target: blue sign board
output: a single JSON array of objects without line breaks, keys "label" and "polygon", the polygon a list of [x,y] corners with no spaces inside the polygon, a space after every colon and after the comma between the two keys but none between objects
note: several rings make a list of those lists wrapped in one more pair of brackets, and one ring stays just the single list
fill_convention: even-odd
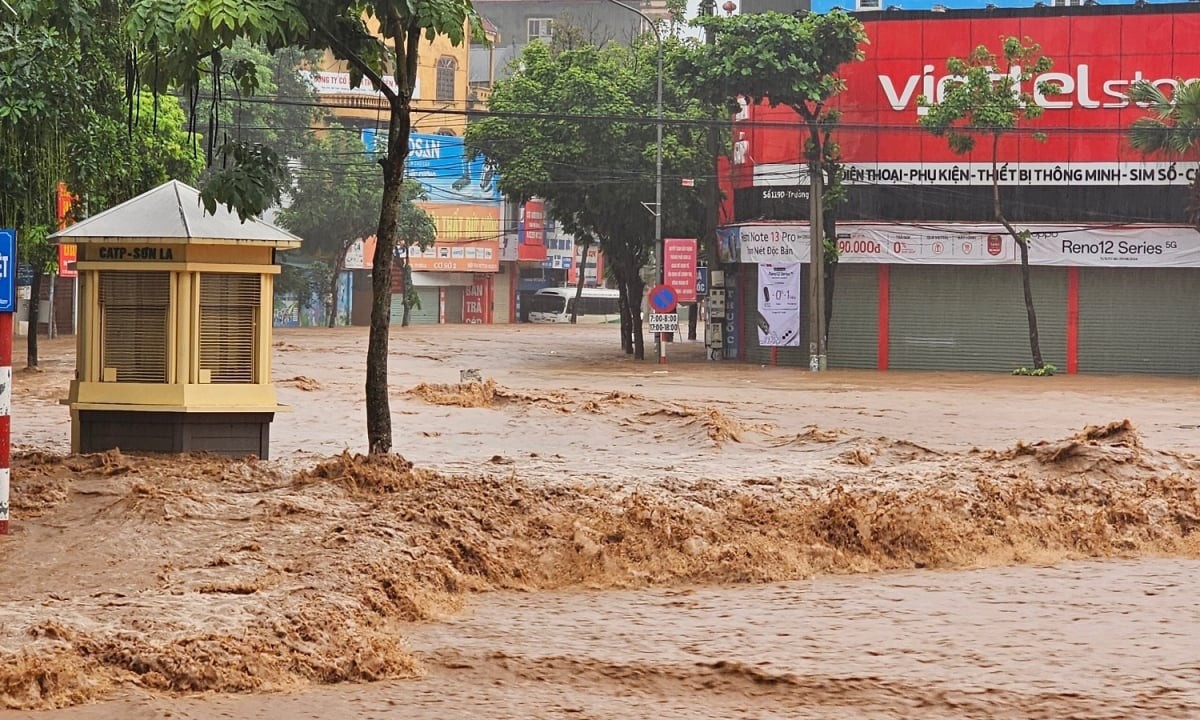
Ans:
[{"label": "blue sign board", "polygon": [[709,269],[703,265],[696,268],[696,292],[697,296],[706,296],[708,293],[709,277]]},{"label": "blue sign board", "polygon": [[16,308],[15,286],[16,268],[16,231],[11,229],[0,229],[0,312],[13,313]]},{"label": "blue sign board", "polygon": [[[488,204],[500,202],[499,177],[494,165],[481,155],[472,156],[461,137],[421,133],[411,133],[409,144],[409,153],[405,160],[405,178],[419,182],[428,197],[427,202],[449,204]],[[386,150],[386,132],[364,127],[360,134],[368,152],[382,152]]]},{"label": "blue sign board", "polygon": [[675,309],[677,302],[677,296],[674,290],[668,286],[664,285],[658,285],[651,289],[649,296],[649,303],[652,308],[660,313],[669,313]]}]

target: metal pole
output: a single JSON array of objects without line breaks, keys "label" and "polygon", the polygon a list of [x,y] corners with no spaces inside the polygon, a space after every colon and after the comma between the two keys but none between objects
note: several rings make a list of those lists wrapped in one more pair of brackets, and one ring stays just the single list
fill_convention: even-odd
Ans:
[{"label": "metal pole", "polygon": [[[658,24],[642,11],[617,0],[608,1],[637,14],[647,23],[654,32],[657,45],[657,89],[656,112],[656,180],[654,213],[655,219],[655,258],[657,283],[662,284],[664,280],[663,255],[663,237],[662,224],[663,206],[662,202],[663,188],[662,158],[663,144],[662,140],[664,115],[663,96],[663,41]],[[663,334],[656,334],[655,339],[659,364],[666,364],[666,345]]]}]

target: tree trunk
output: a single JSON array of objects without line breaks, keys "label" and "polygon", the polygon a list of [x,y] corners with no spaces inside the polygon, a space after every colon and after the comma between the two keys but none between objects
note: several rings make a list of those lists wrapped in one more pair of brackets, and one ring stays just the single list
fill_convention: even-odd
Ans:
[{"label": "tree trunk", "polygon": [[[824,280],[824,294],[825,304],[824,308],[825,322],[824,328],[826,347],[828,347],[833,311],[836,275],[838,264],[836,255],[832,258],[826,257]],[[836,219],[836,213],[830,208],[826,208],[822,217],[826,239],[831,241],[833,246],[837,248]]]},{"label": "tree trunk", "polygon": [[570,324],[576,324],[578,311],[585,282],[585,274],[588,255],[591,245],[590,241],[585,240],[581,245],[581,259],[577,269],[578,275],[574,304],[572,308],[570,319]]},{"label": "tree trunk", "polygon": [[693,341],[697,339],[697,327],[700,305],[697,301],[689,304],[688,339],[689,340]]},{"label": "tree trunk", "polygon": [[401,327],[410,327],[413,294],[415,291],[412,287],[413,278],[411,268],[407,255],[401,259],[402,279],[402,320]]},{"label": "tree trunk", "polygon": [[626,268],[626,281],[628,289],[627,293],[632,324],[633,348],[634,359],[645,360],[645,342],[643,330],[643,322],[641,310],[641,299],[644,293],[645,285],[637,268]]},{"label": "tree trunk", "polygon": [[631,303],[628,296],[628,288],[625,282],[624,274],[618,266],[612,270],[618,287],[619,296],[620,326],[622,351],[628,355],[633,353],[633,324],[631,308]]},{"label": "tree trunk", "polygon": [[32,367],[38,367],[38,317],[40,313],[40,291],[42,280],[39,263],[35,261],[31,287],[31,293],[28,308],[29,315],[27,341],[27,366]]},{"label": "tree trunk", "polygon": [[392,433],[388,387],[388,355],[390,320],[391,271],[397,232],[398,211],[402,196],[404,162],[407,154],[411,124],[410,111],[406,100],[392,103],[389,129],[387,157],[383,165],[383,192],[372,271],[372,308],[368,344],[366,382],[365,386],[368,441],[370,454],[387,454],[392,449]]},{"label": "tree trunk", "polygon": [[993,134],[992,153],[993,209],[997,221],[1000,222],[1017,244],[1021,257],[1021,272],[1024,300],[1026,309],[1031,355],[1035,370],[1045,366],[1041,352],[1037,318],[1031,288],[1031,277],[1028,259],[1028,242],[1011,224],[1002,213],[998,175],[998,154],[999,134]]},{"label": "tree trunk", "polygon": [[1013,234],[1020,250],[1021,258],[1021,271],[1024,299],[1027,316],[1031,354],[1035,369],[1042,369],[1045,364],[1041,352],[1038,325],[1031,289],[1030,269],[1028,259],[1028,241],[1018,237],[1010,228],[1010,234]]}]

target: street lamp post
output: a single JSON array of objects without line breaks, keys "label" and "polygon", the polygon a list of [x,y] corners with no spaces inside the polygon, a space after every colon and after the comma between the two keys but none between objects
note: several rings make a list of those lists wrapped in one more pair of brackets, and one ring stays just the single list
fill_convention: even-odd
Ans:
[{"label": "street lamp post", "polygon": [[[617,0],[607,0],[612,3],[635,13],[648,23],[654,32],[657,46],[656,157],[656,177],[655,200],[653,213],[655,218],[655,250],[657,283],[661,284],[664,280],[662,215],[663,211],[662,197],[663,191],[662,157],[663,141],[663,43],[660,29],[657,23],[642,11]],[[662,334],[656,334],[655,338],[659,364],[666,364],[666,345]]]}]

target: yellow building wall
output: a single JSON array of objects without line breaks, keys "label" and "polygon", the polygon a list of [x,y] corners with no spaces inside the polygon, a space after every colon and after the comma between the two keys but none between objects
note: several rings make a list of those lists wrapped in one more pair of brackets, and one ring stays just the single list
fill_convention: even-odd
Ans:
[{"label": "yellow building wall", "polygon": [[[439,35],[432,41],[422,40],[418,58],[418,88],[413,103],[413,132],[432,133],[449,131],[458,136],[463,136],[467,122],[466,115],[432,114],[421,110],[449,110],[466,111],[469,92],[469,40],[456,47],[446,36]],[[357,98],[355,102],[363,107],[347,108],[329,107],[330,113],[341,122],[379,121],[381,128],[386,128],[388,119],[387,104],[380,98]],[[454,98],[450,100],[437,100],[437,67],[439,58],[453,58],[456,64],[454,90]],[[327,52],[317,69],[328,71],[348,72],[348,65]],[[372,17],[367,26],[373,31],[378,32],[378,23]],[[340,102],[338,95],[323,95],[322,99]]]}]

